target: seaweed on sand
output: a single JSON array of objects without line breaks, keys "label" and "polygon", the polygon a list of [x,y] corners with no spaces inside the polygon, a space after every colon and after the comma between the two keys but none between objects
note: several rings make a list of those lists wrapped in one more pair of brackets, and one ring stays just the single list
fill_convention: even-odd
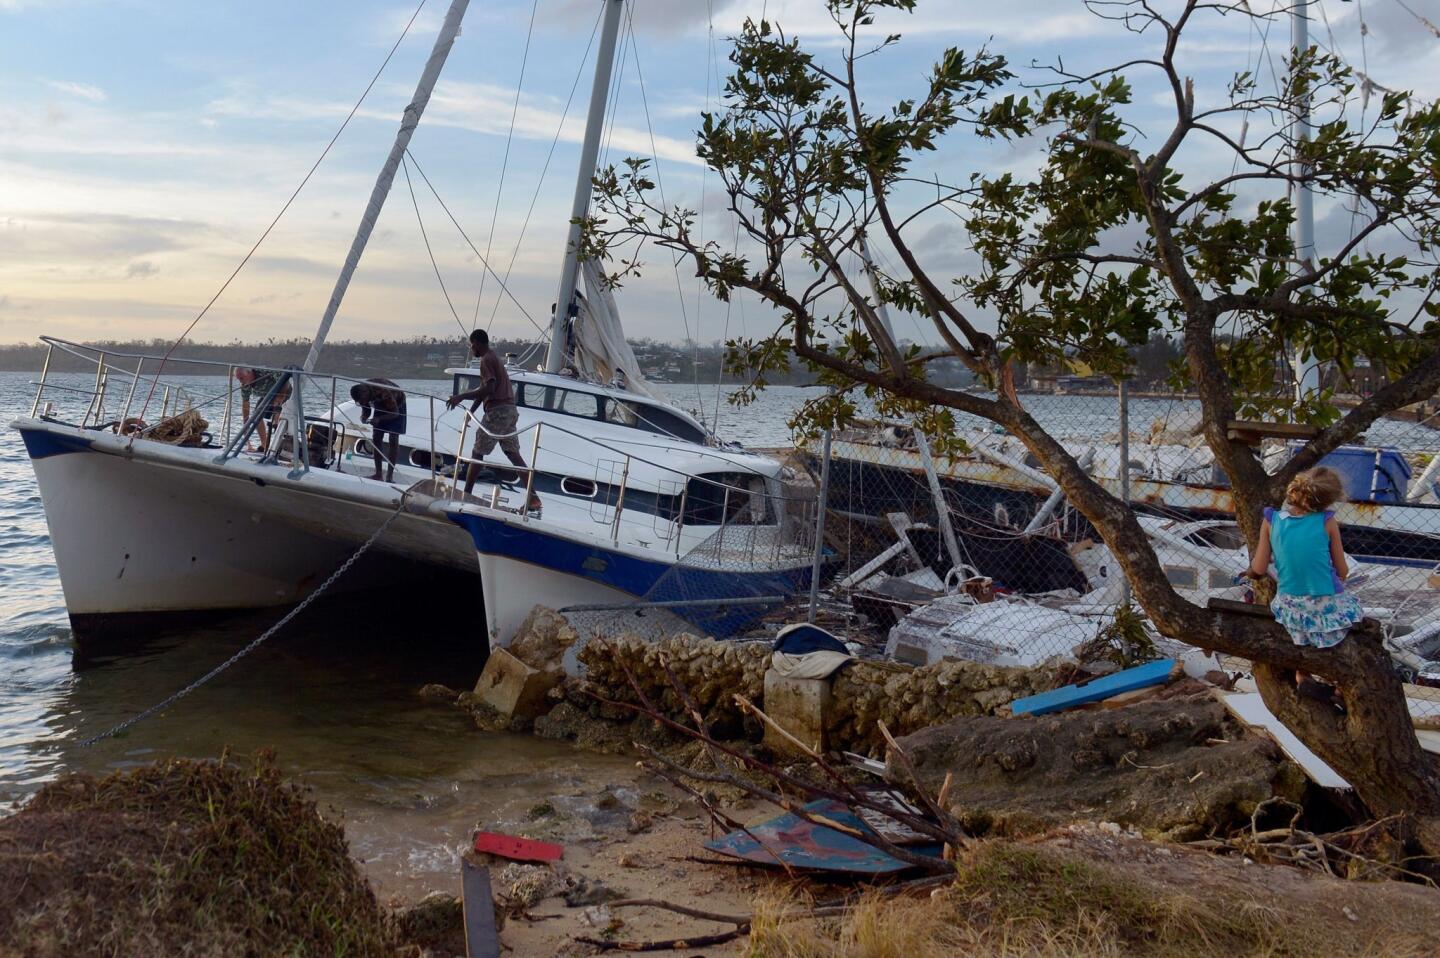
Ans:
[{"label": "seaweed on sand", "polygon": [[101,777],[72,774],[42,788],[18,811],[0,823],[0,955],[148,954],[370,955],[395,953],[394,928],[349,853],[341,825],[325,820],[305,790],[284,782],[271,754],[263,751],[244,767],[224,756],[218,761],[173,760]]}]

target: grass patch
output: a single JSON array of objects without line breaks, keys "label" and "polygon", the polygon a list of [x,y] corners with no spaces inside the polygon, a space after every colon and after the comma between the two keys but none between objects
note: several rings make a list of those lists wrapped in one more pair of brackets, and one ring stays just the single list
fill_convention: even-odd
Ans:
[{"label": "grass patch", "polygon": [[758,901],[748,955],[752,958],[943,958],[959,955],[987,958],[1105,958],[1124,956],[1155,958],[1229,958],[1233,956],[1426,955],[1393,941],[1382,946],[1363,940],[1363,929],[1338,935],[1332,922],[1258,902],[1240,890],[1220,887],[1182,888],[1149,880],[1122,867],[1041,846],[996,841],[977,844],[958,862],[956,883],[924,898],[867,897],[841,919],[789,920],[783,915],[804,905],[792,896],[772,895]]},{"label": "grass patch", "polygon": [[323,819],[306,791],[283,782],[271,755],[261,753],[246,767],[229,762],[174,760],[103,777],[72,775],[44,787],[17,812],[0,823],[0,954],[51,955],[106,954],[265,954],[347,956],[393,954],[397,945],[392,924],[349,854],[341,826]]}]

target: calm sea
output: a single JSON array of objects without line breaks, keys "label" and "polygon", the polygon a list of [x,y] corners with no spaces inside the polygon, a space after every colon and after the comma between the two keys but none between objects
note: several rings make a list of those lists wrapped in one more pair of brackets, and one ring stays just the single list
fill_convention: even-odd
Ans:
[{"label": "calm sea", "polygon": [[[75,653],[38,490],[18,435],[7,429],[0,433],[0,809],[13,804],[65,769],[116,769],[170,755],[214,756],[227,746],[243,751],[273,745],[286,769],[343,812],[354,848],[384,891],[409,895],[453,884],[456,851],[478,822],[493,827],[520,820],[537,795],[584,793],[625,770],[628,760],[578,755],[567,747],[531,738],[477,733],[458,711],[423,705],[414,692],[427,681],[468,687],[475,679],[474,649],[458,627],[437,629],[425,608],[410,608],[403,598],[360,600],[299,619],[270,643],[197,693],[121,737],[84,750],[76,743],[145,708],[198,677],[271,623],[278,612],[244,616],[208,628],[134,635],[133,649],[84,662]],[[814,389],[773,387],[755,404],[741,409],[716,400],[715,387],[664,386],[676,405],[702,411],[724,436],[759,448],[788,445],[787,420]],[[1066,436],[1101,436],[1116,429],[1116,403],[1104,397],[1035,397],[1031,407]],[[30,411],[32,374],[0,373],[0,425]],[[1388,422],[1371,430],[1371,440],[1435,449],[1440,432]],[[1137,432],[1157,417],[1183,415],[1186,403],[1137,399],[1131,413]],[[203,376],[187,383],[198,400],[218,393],[224,382]],[[446,382],[402,382],[407,389],[446,394]],[[77,374],[59,381],[85,388],[90,378]]]}]

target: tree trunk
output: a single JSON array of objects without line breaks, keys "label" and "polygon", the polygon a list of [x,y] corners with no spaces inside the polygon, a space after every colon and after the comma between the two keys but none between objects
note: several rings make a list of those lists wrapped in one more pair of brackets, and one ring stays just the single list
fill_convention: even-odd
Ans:
[{"label": "tree trunk", "polygon": [[[1371,813],[1380,816],[1408,813],[1416,817],[1414,837],[1427,854],[1440,856],[1440,771],[1420,746],[1410,720],[1401,681],[1384,646],[1380,626],[1370,618],[1355,626],[1344,641],[1330,650],[1295,645],[1277,622],[1199,608],[1181,597],[1166,579],[1153,547],[1130,508],[1094,482],[1065,450],[1019,407],[1007,407],[1004,425],[1021,438],[1078,509],[1099,532],[1133,587],[1135,598],[1162,634],[1202,649],[1215,650],[1249,659],[1266,706],[1308,747],[1348,781]],[[1298,696],[1293,675],[1297,668],[1324,677],[1336,686],[1347,711],[1342,714],[1327,704]]]},{"label": "tree trunk", "polygon": [[1384,647],[1382,629],[1373,619],[1366,619],[1352,628],[1346,640],[1328,651],[1334,662],[1320,677],[1335,685],[1346,711],[1342,714],[1328,704],[1298,696],[1293,671],[1260,661],[1254,662],[1254,672],[1264,703],[1299,739],[1349,782],[1369,810],[1378,817],[1410,812],[1419,816],[1440,816],[1440,777],[1430,756],[1420,747],[1403,694],[1403,686]]}]

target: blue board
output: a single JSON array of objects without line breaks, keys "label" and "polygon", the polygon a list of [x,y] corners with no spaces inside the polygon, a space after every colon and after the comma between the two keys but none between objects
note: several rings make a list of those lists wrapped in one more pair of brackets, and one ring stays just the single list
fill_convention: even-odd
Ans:
[{"label": "blue board", "polygon": [[1123,693],[1164,683],[1177,662],[1173,659],[1162,659],[1102,677],[1017,700],[1012,705],[1012,715],[1042,715],[1101,700]]}]

